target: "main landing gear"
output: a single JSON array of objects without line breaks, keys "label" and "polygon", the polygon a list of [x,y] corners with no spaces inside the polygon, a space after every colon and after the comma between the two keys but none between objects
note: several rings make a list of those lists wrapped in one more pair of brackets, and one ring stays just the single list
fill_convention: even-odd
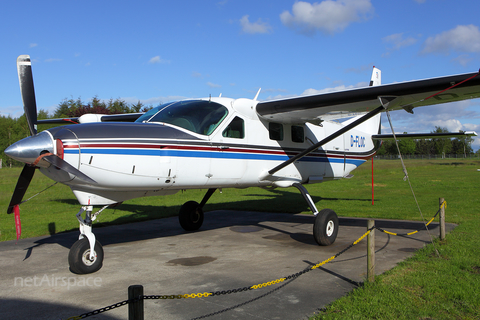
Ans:
[{"label": "main landing gear", "polygon": [[[292,185],[299,190],[307,202],[315,217],[313,228],[313,235],[315,240],[319,245],[326,246],[333,244],[335,241],[338,233],[339,225],[338,217],[334,211],[330,209],[324,209],[319,212],[305,187],[299,183],[295,183]],[[183,229],[187,231],[197,231],[201,226],[204,219],[203,207],[217,189],[213,188],[208,190],[200,204],[194,201],[189,201],[181,206],[179,214],[179,222]]]},{"label": "main landing gear", "polygon": [[[86,274],[98,271],[103,265],[104,254],[102,246],[96,239],[92,231],[92,223],[98,214],[106,208],[106,206],[92,216],[93,206],[84,206],[76,215],[80,225],[80,233],[79,240],[74,243],[70,250],[68,258],[70,269],[73,273],[80,274]],[[85,212],[85,218],[84,220],[81,213]]]},{"label": "main landing gear", "polygon": [[313,235],[315,240],[319,245],[326,246],[333,244],[335,241],[338,233],[339,225],[338,218],[336,214],[333,210],[329,209],[324,209],[319,212],[305,187],[299,183],[294,183],[293,186],[297,188],[302,194],[309,206],[315,216],[315,219],[313,227]]},{"label": "main landing gear", "polygon": [[204,218],[203,207],[213,194],[217,188],[210,188],[207,192],[202,200],[200,204],[194,201],[189,201],[182,205],[179,212],[179,220],[180,224],[184,230],[189,231],[196,231],[202,226]]}]

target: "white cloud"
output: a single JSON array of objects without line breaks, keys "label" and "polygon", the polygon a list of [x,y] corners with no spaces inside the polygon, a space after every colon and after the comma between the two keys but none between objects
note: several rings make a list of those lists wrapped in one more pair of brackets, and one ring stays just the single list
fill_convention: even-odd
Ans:
[{"label": "white cloud", "polygon": [[465,66],[469,65],[467,64],[473,60],[468,54],[463,54],[451,60],[453,61],[460,64],[460,65]]},{"label": "white cloud", "polygon": [[167,64],[171,62],[168,60],[163,59],[159,56],[154,56],[156,57],[152,57],[149,61],[150,64],[167,63]]},{"label": "white cloud", "polygon": [[253,23],[249,21],[249,15],[245,15],[239,20],[241,25],[243,33],[254,34],[261,34],[270,33],[272,30],[272,28],[268,23],[264,22],[260,19]]},{"label": "white cloud", "polygon": [[412,37],[404,37],[403,33],[396,33],[383,38],[382,39],[383,42],[392,45],[387,49],[392,50],[398,50],[404,47],[410,46],[416,43],[417,41],[418,40]]},{"label": "white cloud", "polygon": [[467,52],[471,53],[480,52],[480,32],[477,26],[470,24],[472,25],[461,25],[432,37],[430,37],[425,41],[422,53],[426,54],[431,53],[440,53],[447,54],[452,51],[461,52]]},{"label": "white cloud", "polygon": [[36,43],[32,43],[28,46],[31,48],[37,47],[39,45]]},{"label": "white cloud", "polygon": [[211,83],[213,82],[207,82],[207,85],[212,88],[220,88],[221,86],[222,85]]},{"label": "white cloud", "polygon": [[297,31],[303,34],[311,34],[316,31],[320,31],[326,34],[332,34],[343,31],[350,23],[366,20],[370,18],[374,10],[370,0],[325,0],[319,3],[310,3],[302,1],[295,2],[292,8],[292,13],[285,11],[279,16],[284,25]]}]

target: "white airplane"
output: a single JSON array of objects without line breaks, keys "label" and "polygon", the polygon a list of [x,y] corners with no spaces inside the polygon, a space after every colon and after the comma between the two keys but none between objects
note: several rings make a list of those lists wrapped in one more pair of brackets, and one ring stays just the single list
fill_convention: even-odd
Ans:
[{"label": "white airplane", "polygon": [[[315,215],[313,230],[314,239],[321,245],[329,245],[335,241],[338,230],[338,219],[334,210],[324,209],[319,212],[304,185],[349,177],[350,172],[373,156],[379,144],[374,141],[392,137],[380,134],[380,111],[403,109],[410,112],[417,107],[480,97],[480,78],[477,73],[465,74],[385,85],[381,85],[380,70],[374,67],[370,87],[316,95],[265,101],[246,99],[231,99],[220,97],[170,102],[159,106],[143,114],[115,115],[99,115],[87,114],[75,119],[79,124],[58,127],[37,133],[37,123],[54,122],[64,119],[37,121],[37,115],[30,56],[18,56],[17,63],[21,92],[31,136],[17,142],[4,151],[8,156],[25,164],[8,209],[8,213],[16,212],[37,167],[49,178],[69,186],[82,207],[76,215],[80,223],[80,236],[70,249],[68,258],[71,271],[80,274],[95,272],[101,268],[104,256],[102,247],[92,231],[92,223],[100,212],[107,206],[138,197],[170,195],[184,189],[209,189],[200,203],[189,201],[182,205],[179,214],[180,225],[189,232],[201,228],[204,217],[202,209],[217,188],[276,187],[297,187]],[[103,206],[94,214],[93,206]]]}]

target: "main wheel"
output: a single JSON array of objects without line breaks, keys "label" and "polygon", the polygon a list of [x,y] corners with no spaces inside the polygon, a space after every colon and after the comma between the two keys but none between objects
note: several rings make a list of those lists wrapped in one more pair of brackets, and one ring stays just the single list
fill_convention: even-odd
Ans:
[{"label": "main wheel", "polygon": [[196,231],[202,226],[204,218],[204,214],[198,203],[194,201],[188,201],[180,207],[179,216],[179,220],[180,224],[184,230],[189,231]]},{"label": "main wheel", "polygon": [[336,214],[333,210],[329,209],[323,209],[316,216],[313,228],[313,233],[315,240],[319,245],[326,246],[330,245],[334,243],[337,236],[339,227],[338,218]]},{"label": "main wheel", "polygon": [[75,242],[71,248],[69,253],[68,260],[70,266],[70,270],[75,273],[80,274],[86,274],[95,272],[99,270],[103,265],[104,253],[103,249],[101,245],[98,241],[95,242],[94,251],[94,255],[93,260],[90,260],[90,247],[89,242],[87,238],[83,238]]}]

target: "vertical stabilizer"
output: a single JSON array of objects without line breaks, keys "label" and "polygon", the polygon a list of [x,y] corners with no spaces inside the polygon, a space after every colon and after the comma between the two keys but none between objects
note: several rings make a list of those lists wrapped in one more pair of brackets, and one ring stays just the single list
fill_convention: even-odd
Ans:
[{"label": "vertical stabilizer", "polygon": [[369,86],[376,86],[381,85],[381,70],[377,68],[374,65],[373,70],[370,83]]}]

